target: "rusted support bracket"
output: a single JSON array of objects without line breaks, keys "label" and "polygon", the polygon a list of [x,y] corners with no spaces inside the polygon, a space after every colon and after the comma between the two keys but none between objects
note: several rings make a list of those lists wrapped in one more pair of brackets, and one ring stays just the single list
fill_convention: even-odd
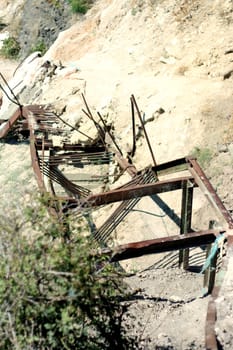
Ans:
[{"label": "rusted support bracket", "polygon": [[152,167],[152,171],[153,169],[158,175],[158,176],[162,175],[166,175],[177,172],[187,170],[188,167],[187,164],[186,158],[182,157],[184,158],[181,158],[167,162],[156,165],[156,167]]},{"label": "rusted support bracket", "polygon": [[108,132],[106,132],[106,139],[107,149],[114,152],[115,155],[115,159],[120,167],[123,171],[127,171],[131,177],[132,177],[136,176],[138,172],[135,166],[134,165],[129,163],[127,159],[123,157],[122,153],[119,149],[119,147],[114,139],[114,143],[113,141],[113,136]]},{"label": "rusted support bracket", "polygon": [[[51,169],[52,171],[51,166],[49,161],[49,171],[48,182],[50,189],[51,192],[54,198],[55,194],[56,196],[55,192],[54,185],[50,175],[51,175]],[[49,152],[49,160],[50,160],[54,153],[53,149],[50,149]]]},{"label": "rusted support bracket", "polygon": [[119,152],[115,151],[115,158],[120,167],[123,171],[127,171],[131,177],[132,177],[136,176],[138,172],[137,171],[136,167],[132,164],[129,163]]},{"label": "rusted support bracket", "polygon": [[134,104],[131,98],[131,107],[132,123],[132,137],[133,135],[132,149],[129,156],[134,157],[136,150],[136,136],[135,119]]},{"label": "rusted support bracket", "polygon": [[27,109],[27,107],[23,107],[23,111],[25,118],[27,118],[29,128],[30,132],[30,151],[31,155],[32,165],[36,178],[38,185],[39,188],[42,193],[46,193],[46,189],[45,184],[43,180],[43,176],[40,170],[39,159],[37,151],[35,142],[35,138],[33,124],[31,120],[32,118],[31,119],[32,112]]},{"label": "rusted support bracket", "polygon": [[[193,184],[188,181],[183,181],[182,186],[182,195],[181,216],[181,220],[180,235],[185,234],[191,231],[192,208],[193,198]],[[189,249],[184,249],[186,250],[180,250],[179,255],[179,265],[180,267],[183,263],[183,269],[188,269],[189,265]]]},{"label": "rusted support bracket", "polygon": [[194,177],[188,176],[186,177],[182,177],[170,180],[159,181],[155,183],[138,185],[127,188],[119,189],[89,196],[83,204],[85,206],[93,206],[91,207],[97,206],[104,205],[115,202],[127,200],[139,197],[149,196],[155,194],[181,189],[183,181],[188,181],[192,182]]},{"label": "rusted support bracket", "polygon": [[34,141],[32,137],[31,136],[30,143],[30,148],[32,164],[33,169],[35,174],[39,189],[43,192],[45,192],[46,191],[45,186],[43,179],[42,173],[41,173],[39,164],[38,159],[37,151],[36,150]]},{"label": "rusted support bracket", "polygon": [[208,199],[213,208],[217,211],[217,212],[227,223],[230,229],[233,228],[233,219],[229,212],[225,207],[209,181],[206,176],[204,172],[201,168],[196,159],[191,157],[186,157],[187,161],[190,165],[190,169],[189,169],[195,180],[195,181],[199,187]]},{"label": "rusted support bracket", "polygon": [[18,107],[14,113],[13,114],[8,121],[6,121],[4,125],[0,128],[0,139],[6,137],[9,132],[14,125],[21,116],[22,118],[22,112],[21,108]]},{"label": "rusted support bracket", "polygon": [[153,163],[156,168],[156,161],[153,153],[152,146],[151,146],[149,138],[147,133],[146,130],[141,114],[135,98],[133,94],[131,97],[131,100],[135,107],[140,121],[141,122],[141,126],[143,130],[147,143],[149,149],[153,162]]},{"label": "rusted support bracket", "polygon": [[[53,146],[53,144],[51,140],[45,140],[44,145],[44,149],[47,150],[51,148],[52,148],[55,150],[73,151],[92,152],[101,152],[105,151],[105,147],[103,145],[97,146],[88,145],[76,144],[63,143],[61,146]],[[36,146],[37,144],[37,149],[40,150],[42,149],[42,140],[38,138],[35,138]]]},{"label": "rusted support bracket", "polygon": [[111,262],[139,257],[143,255],[160,253],[164,252],[171,251],[193,247],[197,247],[201,245],[210,243],[215,241],[216,237],[220,232],[213,230],[209,230],[205,231],[193,232],[186,234],[182,235],[178,235],[149,240],[138,242],[130,243],[116,247],[113,252],[111,250],[112,255]]},{"label": "rusted support bracket", "polygon": [[45,185],[43,180],[43,176],[40,170],[40,168],[37,151],[36,149],[34,140],[33,136],[33,132],[31,129],[30,142],[30,149],[31,155],[32,165],[37,182],[39,188],[42,193],[46,192],[46,190]]}]

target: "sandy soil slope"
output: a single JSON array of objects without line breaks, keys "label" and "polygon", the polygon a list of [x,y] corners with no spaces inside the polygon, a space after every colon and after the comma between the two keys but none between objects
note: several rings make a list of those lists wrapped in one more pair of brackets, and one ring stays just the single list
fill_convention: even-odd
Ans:
[{"label": "sandy soil slope", "polygon": [[[159,163],[185,156],[199,149],[199,154],[208,175],[229,210],[233,210],[232,174],[233,154],[233,90],[232,85],[233,55],[232,50],[233,6],[231,1],[185,0],[144,1],[134,0],[99,0],[83,20],[62,33],[43,58],[66,67],[51,74],[43,75],[24,89],[24,93],[20,97],[23,103],[51,103],[59,110],[64,110],[63,117],[73,125],[77,123],[89,133],[94,132],[82,113],[83,103],[80,93],[84,93],[93,111],[98,111],[114,124],[115,133],[118,141],[125,153],[131,144],[132,135],[129,97],[134,94],[144,117],[148,133],[157,162]],[[208,298],[201,298],[202,282],[199,274],[188,274],[175,270],[169,270],[163,266],[157,269],[160,257],[151,256],[146,258],[126,262],[122,265],[129,271],[137,272],[130,283],[133,287],[142,286],[143,291],[138,294],[138,302],[132,304],[132,314],[136,318],[140,317],[141,326],[135,328],[138,334],[143,334],[152,338],[151,344],[145,345],[145,349],[204,349],[204,329],[205,315]],[[167,218],[163,211],[147,198],[140,203],[116,232],[116,242],[127,242],[177,233],[178,227]],[[193,228],[208,228],[208,221],[215,216],[198,190],[195,195]],[[133,161],[139,170],[153,163],[145,139],[142,135],[137,142],[137,150]],[[175,194],[169,197],[163,196],[175,213],[180,216],[180,202]],[[100,221],[106,217],[106,212],[102,214],[92,214]],[[1,167],[6,166],[1,158]],[[142,272],[152,266],[151,271]],[[146,210],[146,216],[141,213]]]}]

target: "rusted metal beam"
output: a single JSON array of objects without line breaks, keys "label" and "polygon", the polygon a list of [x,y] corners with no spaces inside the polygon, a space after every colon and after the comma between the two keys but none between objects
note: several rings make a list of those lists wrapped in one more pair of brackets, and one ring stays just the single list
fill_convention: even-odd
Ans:
[{"label": "rusted metal beam", "polygon": [[87,197],[91,192],[87,189],[81,186],[77,185],[72,182],[56,167],[51,167],[45,162],[39,158],[38,157],[38,161],[42,174],[47,176],[52,180],[58,183],[59,184],[71,195],[83,197]]},{"label": "rusted metal beam", "polygon": [[145,136],[150,153],[153,161],[154,166],[156,167],[156,161],[153,153],[152,146],[151,146],[149,138],[145,127],[145,123],[144,123],[138,106],[135,98],[134,95],[131,95],[131,100],[133,103],[136,109],[139,119],[141,123],[142,128]]},{"label": "rusted metal beam", "polygon": [[191,157],[186,157],[187,161],[190,165],[190,169],[189,169],[195,180],[200,189],[201,189],[209,201],[212,206],[228,224],[229,228],[233,228],[233,219],[228,210],[227,210],[222,202],[211,184],[195,158]]},{"label": "rusted metal beam", "polygon": [[115,155],[115,159],[120,167],[123,171],[127,171],[130,176],[132,177],[136,176],[138,172],[135,166],[134,165],[129,163],[127,159],[123,157],[122,153],[114,138],[113,137],[110,132],[107,131],[106,134],[106,144],[107,150],[112,151],[113,151]]},{"label": "rusted metal beam", "polygon": [[163,175],[172,174],[176,172],[183,171],[188,169],[186,158],[181,158],[177,159],[167,162],[156,165],[156,167],[152,167],[152,169],[159,175],[157,176]]},{"label": "rusted metal beam", "polygon": [[134,165],[129,163],[120,153],[121,152],[115,151],[115,158],[117,162],[123,171],[127,171],[130,176],[132,177],[136,176],[138,172],[135,166]]},{"label": "rusted metal beam", "polygon": [[135,117],[134,104],[132,100],[131,98],[131,108],[132,124],[132,149],[129,156],[134,157],[136,150],[136,134]]},{"label": "rusted metal beam", "polygon": [[116,247],[112,252],[111,262],[134,258],[149,254],[153,254],[182,249],[201,246],[201,245],[208,244],[215,241],[216,237],[220,232],[215,230],[209,230],[205,231],[193,232],[186,234],[160,238],[138,242],[129,243]]},{"label": "rusted metal beam", "polygon": [[[54,185],[52,180],[50,176],[52,168],[50,164],[50,161],[49,164],[49,169],[48,184],[53,197],[55,197],[56,194],[55,191]],[[50,149],[49,152],[49,161],[52,156],[53,158],[53,153],[54,153],[53,149]]]},{"label": "rusted metal beam", "polygon": [[[87,111],[83,110],[83,111],[94,123],[99,133],[102,134],[101,138],[106,148],[106,149],[113,150],[114,152],[116,161],[123,171],[127,171],[131,177],[132,177],[136,176],[138,172],[135,166],[129,162],[126,158],[123,157],[123,154],[115,139],[114,135],[111,133],[106,124],[100,113],[98,111],[98,115],[104,127],[104,130],[98,125],[93,116],[89,108],[85,98],[83,94],[82,95]],[[141,116],[134,97],[132,95],[131,100],[131,108],[133,108],[134,104],[135,106],[142,124],[143,122]],[[133,136],[134,138],[135,130],[135,126],[133,121]],[[135,151],[136,146],[134,143],[133,145],[134,153]],[[154,163],[156,165],[155,159],[153,157]],[[133,111],[133,119],[134,117],[134,109]],[[148,139],[147,135],[146,135],[147,139]],[[150,150],[152,152],[151,147]],[[104,139],[105,136],[105,141]]]},{"label": "rusted metal beam", "polygon": [[98,206],[120,201],[128,200],[131,199],[160,193],[177,190],[181,188],[183,181],[193,181],[193,177],[188,176],[186,177],[180,177],[175,179],[169,180],[159,181],[154,183],[138,185],[132,186],[128,188],[123,188],[93,195],[89,196],[83,206]]},{"label": "rusted metal beam", "polygon": [[15,124],[17,121],[22,115],[22,109],[19,107],[18,107],[11,117],[0,127],[0,139],[6,137],[9,132]]},{"label": "rusted metal beam", "polygon": [[[192,209],[193,197],[193,184],[188,181],[184,181],[182,184],[182,194],[181,215],[181,219],[180,234],[185,234],[192,231],[191,230]],[[179,265],[180,267],[182,263],[184,269],[188,269],[189,265],[189,249],[184,249],[186,250],[181,250],[179,253]]]},{"label": "rusted metal beam", "polygon": [[46,192],[45,184],[44,183],[42,173],[41,174],[39,163],[38,156],[33,137],[32,131],[31,129],[30,144],[30,149],[31,155],[32,165],[36,178],[40,191],[45,192]]},{"label": "rusted metal beam", "polygon": [[54,111],[49,110],[47,106],[45,105],[40,105],[34,104],[32,105],[27,105],[23,108],[25,108],[29,111],[30,111],[34,114],[40,114],[49,116],[56,117],[54,113],[52,112]]},{"label": "rusted metal beam", "polygon": [[30,151],[31,155],[32,165],[37,182],[39,188],[42,193],[46,193],[46,189],[42,174],[40,170],[39,159],[35,141],[35,138],[33,124],[31,121],[31,116],[32,112],[30,111],[25,107],[23,107],[23,113],[28,122],[28,124],[30,132]]},{"label": "rusted metal beam", "polygon": [[[44,145],[44,149],[47,150],[51,148],[52,148],[55,150],[75,151],[90,152],[101,152],[105,151],[105,147],[101,144],[102,145],[90,145],[74,144],[64,143],[60,146],[53,146],[52,140],[45,140]],[[37,144],[37,149],[40,150],[42,149],[42,140],[39,138],[35,138],[36,146]]]},{"label": "rusted metal beam", "polygon": [[[57,122],[57,120],[56,116],[51,115],[51,117],[49,114],[49,116],[42,114],[35,114],[32,112],[34,116],[34,119],[38,122],[42,122],[52,124],[56,122]],[[26,119],[25,122],[27,123]],[[28,108],[26,107],[25,107],[23,108]]]}]

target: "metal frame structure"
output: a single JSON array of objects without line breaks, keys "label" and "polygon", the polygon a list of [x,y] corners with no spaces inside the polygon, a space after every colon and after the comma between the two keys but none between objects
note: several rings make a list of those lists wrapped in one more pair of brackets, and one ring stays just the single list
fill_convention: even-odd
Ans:
[{"label": "metal frame structure", "polygon": [[[92,121],[98,132],[99,138],[95,143],[88,145],[64,143],[61,147],[54,147],[50,138],[51,133],[62,133],[63,129],[59,127],[60,118],[52,112],[42,106],[20,106],[0,131],[0,138],[6,137],[10,130],[19,133],[23,130],[27,130],[30,134],[30,145],[32,164],[39,188],[42,193],[48,192],[44,180],[44,175],[49,179],[52,202],[59,202],[60,213],[75,209],[81,212],[85,209],[106,205],[112,203],[120,202],[119,206],[100,228],[95,230],[93,235],[97,242],[106,244],[114,228],[119,224],[142,197],[155,195],[160,193],[181,190],[181,208],[180,235],[137,242],[132,242],[116,247],[112,250],[106,248],[104,253],[110,256],[111,261],[119,261],[145,255],[175,250],[179,251],[179,265],[188,270],[189,264],[189,248],[212,244],[220,234],[224,233],[230,245],[232,241],[232,236],[228,239],[233,226],[233,219],[219,197],[195,158],[187,157],[174,160],[161,164],[156,163],[152,148],[146,130],[145,125],[134,96],[130,98],[132,118],[132,149],[125,158],[122,151],[101,115],[97,113],[101,122],[97,123],[83,95],[83,99],[86,109],[82,111]],[[84,187],[76,185],[57,169],[57,164],[67,161],[88,161],[90,156],[105,157],[111,153],[123,172],[128,172],[132,180],[120,187],[113,190],[94,194]],[[192,206],[195,186],[199,188],[204,194],[223,223],[221,230],[210,229],[197,232],[192,231]],[[212,297],[208,307],[206,323],[206,349],[213,350],[217,349],[217,342],[214,330],[216,315],[215,300],[219,291],[220,286],[214,286],[215,274],[215,265],[212,265],[212,271],[205,275],[205,282]],[[135,114],[139,118],[152,159],[153,165],[139,172],[132,162],[136,149]],[[160,180],[160,176],[172,174],[185,169],[189,174],[185,176],[180,176],[166,180]],[[69,195],[65,196],[57,196],[54,187],[54,182],[62,186]],[[63,151],[62,155],[56,155],[56,151]],[[45,160],[45,152],[49,152],[49,156]],[[53,213],[57,210],[55,206],[51,208]],[[108,162],[108,157],[104,160]],[[58,127],[53,126],[57,123]]]}]

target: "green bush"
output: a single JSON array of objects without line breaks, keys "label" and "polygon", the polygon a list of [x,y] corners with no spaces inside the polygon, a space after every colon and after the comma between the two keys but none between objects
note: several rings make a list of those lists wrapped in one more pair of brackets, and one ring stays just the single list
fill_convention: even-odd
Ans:
[{"label": "green bush", "polygon": [[122,326],[122,318],[126,307],[119,302],[126,296],[127,290],[122,281],[122,276],[102,257],[97,257],[92,242],[84,232],[83,218],[74,220],[67,218],[60,222],[53,220],[47,215],[47,211],[43,205],[30,204],[24,211],[19,213],[12,212],[10,216],[2,211],[0,217],[0,349],[8,350],[79,349],[97,350],[112,349],[133,349],[135,345],[134,340],[128,338]]},{"label": "green bush", "polygon": [[40,51],[43,56],[47,50],[47,47],[43,40],[41,40],[37,42],[31,49],[31,53],[38,51]]},{"label": "green bush", "polygon": [[91,6],[93,4],[93,0],[68,0],[71,6],[72,11],[75,13],[80,13],[85,14]]},{"label": "green bush", "polygon": [[13,37],[9,37],[3,41],[3,45],[0,51],[0,53],[3,57],[13,59],[18,57],[20,50],[20,46],[17,40]]}]

